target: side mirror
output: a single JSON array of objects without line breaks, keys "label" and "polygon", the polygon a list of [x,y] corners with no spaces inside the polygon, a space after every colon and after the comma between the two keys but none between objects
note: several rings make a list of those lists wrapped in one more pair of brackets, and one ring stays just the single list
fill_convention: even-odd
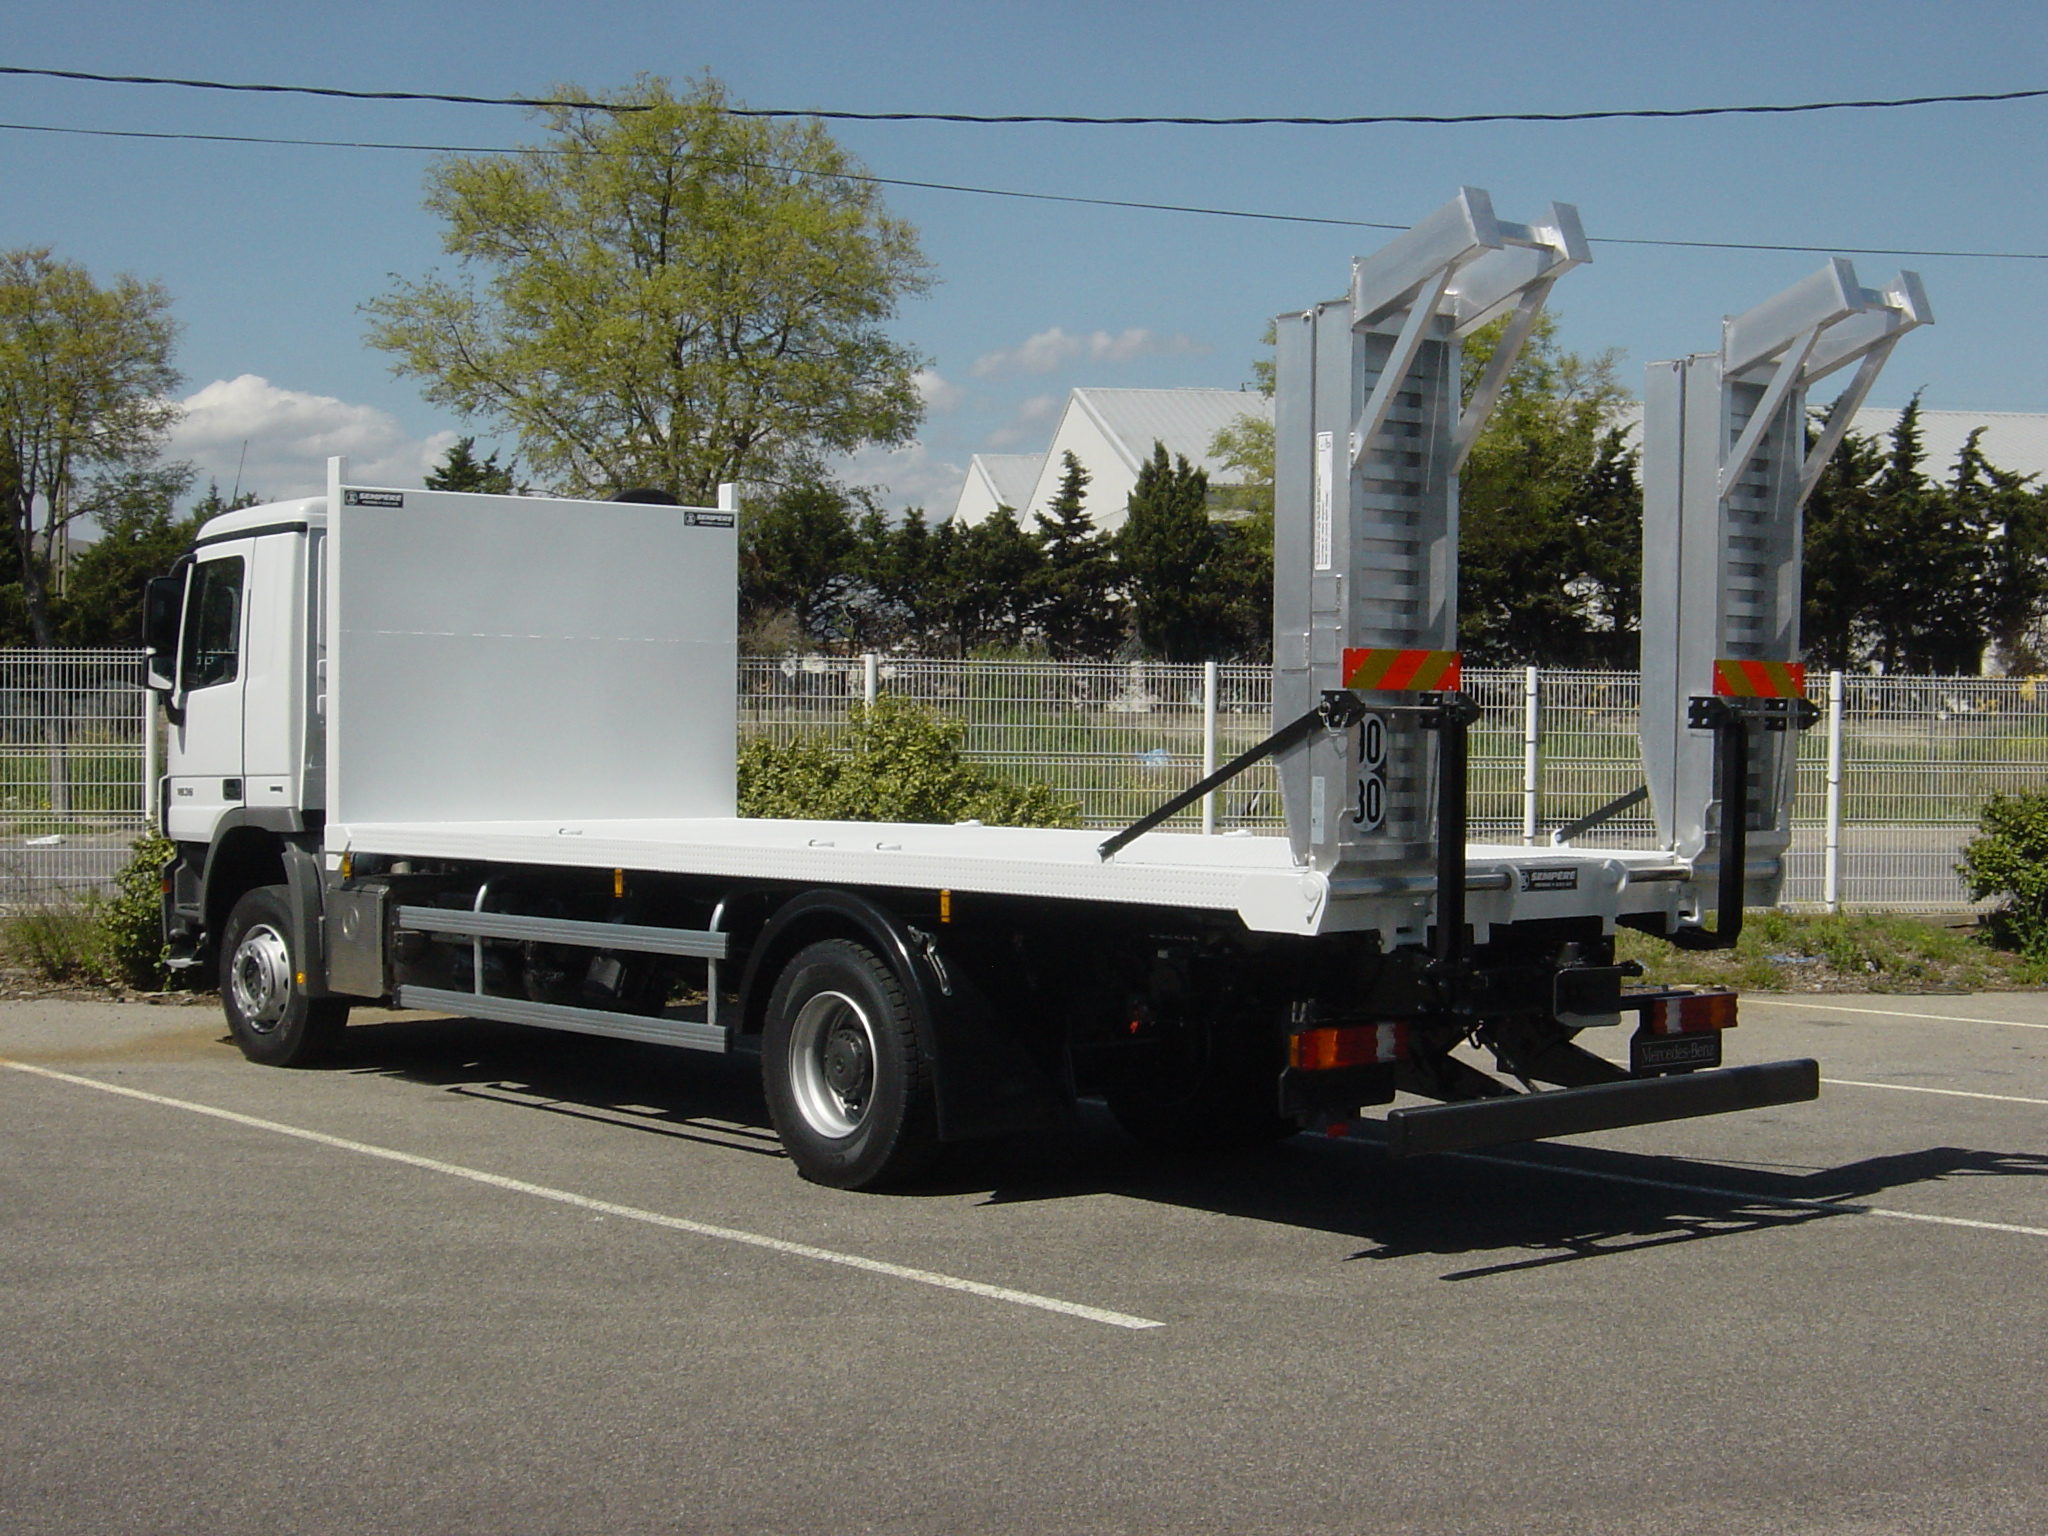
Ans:
[{"label": "side mirror", "polygon": [[143,636],[147,652],[144,681],[150,690],[168,696],[175,691],[180,622],[186,574],[181,570],[172,575],[150,579],[145,590]]}]

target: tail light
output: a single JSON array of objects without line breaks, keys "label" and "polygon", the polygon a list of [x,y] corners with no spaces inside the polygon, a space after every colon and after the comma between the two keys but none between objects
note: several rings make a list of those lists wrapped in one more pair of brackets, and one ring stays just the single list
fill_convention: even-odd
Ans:
[{"label": "tail light", "polygon": [[1646,1033],[1665,1035],[1688,1034],[1732,1028],[1737,1025],[1737,993],[1722,990],[1672,995],[1647,1000],[1642,1012],[1642,1028]]},{"label": "tail light", "polygon": [[1406,1060],[1409,1055],[1409,1025],[1399,1022],[1351,1026],[1313,1028],[1289,1037],[1289,1065],[1302,1070],[1321,1070]]}]

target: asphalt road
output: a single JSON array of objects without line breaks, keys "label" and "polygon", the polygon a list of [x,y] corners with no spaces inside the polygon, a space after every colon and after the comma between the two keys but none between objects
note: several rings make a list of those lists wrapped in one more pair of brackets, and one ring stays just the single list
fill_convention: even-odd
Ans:
[{"label": "asphalt road", "polygon": [[740,1066],[493,1025],[373,1016],[334,1069],[289,1073],[244,1064],[211,1010],[66,1003],[0,1004],[0,1419],[0,1531],[21,1532],[1413,1532],[2038,1532],[2048,1525],[2048,996],[1747,1000],[1730,1062],[1818,1055],[1829,1083],[1819,1104],[1391,1165],[1370,1138],[1301,1138],[1226,1170],[1181,1170],[1147,1158],[1098,1117],[1067,1133],[978,1151],[915,1195],[856,1196],[804,1185],[774,1147],[756,1089]]}]

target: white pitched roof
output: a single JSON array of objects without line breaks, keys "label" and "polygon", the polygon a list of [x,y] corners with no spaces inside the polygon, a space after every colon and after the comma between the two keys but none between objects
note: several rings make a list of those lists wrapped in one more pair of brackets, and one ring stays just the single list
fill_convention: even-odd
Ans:
[{"label": "white pitched roof", "polygon": [[1245,415],[1271,420],[1271,400],[1255,391],[1212,389],[1083,389],[1071,391],[1047,453],[1040,455],[975,455],[953,515],[963,523],[978,523],[1000,503],[1016,507],[1021,525],[1031,530],[1036,514],[1046,513],[1064,475],[1064,455],[1072,451],[1092,477],[1084,503],[1098,529],[1113,530],[1124,522],[1128,495],[1155,442],[1207,472],[1216,484],[1238,484],[1242,474],[1210,457],[1209,448],[1217,432]]},{"label": "white pitched roof", "polygon": [[1184,455],[1194,466],[1208,470],[1212,481],[1235,485],[1242,476],[1209,457],[1209,445],[1219,430],[1245,415],[1271,420],[1271,400],[1255,391],[1187,388],[1167,389],[1074,389],[1067,411],[1086,410],[1110,438],[1133,475],[1151,454],[1154,442],[1163,443],[1170,455]]},{"label": "white pitched roof", "polygon": [[977,454],[971,462],[987,477],[991,490],[1001,503],[1017,508],[1022,507],[1029,496],[1045,459],[1043,454]]}]

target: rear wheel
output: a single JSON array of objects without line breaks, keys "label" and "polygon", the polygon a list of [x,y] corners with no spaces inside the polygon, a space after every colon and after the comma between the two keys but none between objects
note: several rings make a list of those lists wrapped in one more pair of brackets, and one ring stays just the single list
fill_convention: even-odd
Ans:
[{"label": "rear wheel", "polygon": [[248,1059],[271,1066],[304,1066],[316,1062],[338,1044],[350,1006],[339,998],[310,998],[306,992],[303,959],[294,948],[287,886],[260,887],[245,894],[232,910],[221,944],[220,994],[232,1037]]},{"label": "rear wheel", "polygon": [[928,1166],[938,1148],[930,1064],[917,1037],[902,980],[874,952],[851,940],[828,940],[804,948],[785,967],[769,1000],[762,1045],[764,1089],[777,1134],[804,1178],[839,1188],[866,1189],[904,1181]]}]

